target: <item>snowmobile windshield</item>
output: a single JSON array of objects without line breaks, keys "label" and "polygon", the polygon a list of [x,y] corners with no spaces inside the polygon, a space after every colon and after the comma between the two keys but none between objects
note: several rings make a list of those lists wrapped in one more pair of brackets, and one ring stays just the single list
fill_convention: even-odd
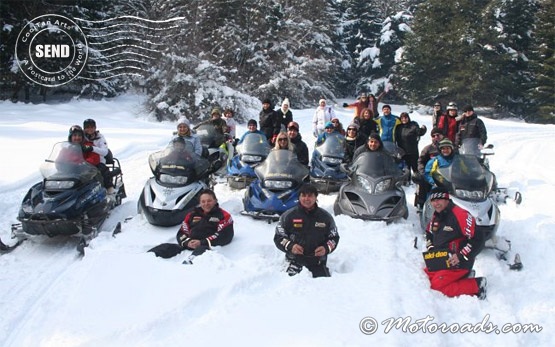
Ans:
[{"label": "snowmobile windshield", "polygon": [[316,149],[322,157],[329,157],[343,159],[345,152],[345,137],[338,133],[331,133],[325,140],[324,142],[316,147]]},{"label": "snowmobile windshield", "polygon": [[476,156],[472,155],[455,155],[452,163],[449,167],[440,168],[437,173],[433,174],[434,180],[440,185],[444,186],[461,198],[465,198],[475,200],[485,199],[489,190],[491,184],[493,180],[493,175],[482,166]]},{"label": "snowmobile windshield", "polygon": [[477,157],[481,157],[482,156],[480,146],[481,148],[481,140],[478,138],[465,138],[467,139],[463,139],[459,151],[460,154],[473,155]]},{"label": "snowmobile windshield", "polygon": [[97,175],[98,171],[95,166],[85,161],[81,146],[68,142],[55,143],[50,155],[40,167],[40,172],[44,179],[55,181],[73,181],[78,180],[82,182],[87,182],[91,180]]},{"label": "snowmobile windshield", "polygon": [[189,179],[195,177],[195,167],[202,159],[194,152],[192,144],[188,141],[178,142],[173,141],[164,150],[154,153],[149,156],[149,164],[153,174],[158,177],[162,175],[177,176],[183,177],[184,183]]},{"label": "snowmobile windshield", "polygon": [[201,124],[196,128],[195,132],[199,139],[203,147],[210,148],[218,148],[221,144],[225,142],[225,136],[217,131],[215,127],[211,124]]},{"label": "snowmobile windshield", "polygon": [[405,151],[394,143],[395,142],[388,141],[384,141],[383,144],[384,150],[389,153],[389,154],[395,158],[400,159],[405,155]]},{"label": "snowmobile windshield", "polygon": [[249,133],[245,135],[245,136],[241,144],[237,145],[236,149],[239,154],[243,156],[247,156],[260,157],[259,161],[260,161],[267,157],[271,149],[266,139],[265,135],[257,133]]},{"label": "snowmobile windshield", "polygon": [[357,156],[352,166],[352,168],[356,174],[360,174],[375,178],[391,176],[395,177],[402,176],[402,171],[391,155],[384,151],[380,151],[372,152],[368,151]]},{"label": "snowmobile windshield", "polygon": [[263,163],[255,168],[255,172],[258,178],[263,182],[266,187],[271,188],[269,182],[286,181],[292,184],[278,184],[283,188],[289,188],[302,182],[304,178],[308,176],[309,172],[308,168],[299,162],[295,153],[289,150],[282,149],[280,150],[272,150]]}]

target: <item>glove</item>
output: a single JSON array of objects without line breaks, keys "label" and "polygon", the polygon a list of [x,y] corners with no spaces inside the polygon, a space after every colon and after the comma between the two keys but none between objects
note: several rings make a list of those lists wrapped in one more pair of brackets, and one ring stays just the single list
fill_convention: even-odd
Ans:
[{"label": "glove", "polygon": [[343,106],[344,107],[348,107],[349,105],[347,103],[343,103],[342,107]]},{"label": "glove", "polygon": [[426,242],[426,250],[429,251],[434,248],[434,247],[431,240],[427,239]]},{"label": "glove", "polygon": [[82,146],[82,149],[83,153],[88,153],[93,151],[93,147],[88,145],[84,146]]}]

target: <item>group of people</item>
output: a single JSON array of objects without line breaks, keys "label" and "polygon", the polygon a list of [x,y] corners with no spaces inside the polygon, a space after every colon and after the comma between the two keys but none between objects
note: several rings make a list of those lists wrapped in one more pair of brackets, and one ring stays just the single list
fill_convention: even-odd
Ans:
[{"label": "group of people", "polygon": [[[441,126],[451,120],[441,117],[456,117],[451,104],[447,113],[441,115],[431,133],[432,141],[419,155],[417,140],[426,133],[426,127],[417,125],[405,111],[398,117],[391,114],[391,107],[387,105],[382,106],[382,115],[375,119],[373,110],[363,107],[345,131],[324,100],[320,100],[313,128],[317,143],[325,141],[327,134],[338,132],[346,139],[346,157],[351,160],[364,151],[382,150],[384,139],[397,143],[406,153],[405,161],[415,173],[415,179],[419,184],[416,206],[420,208],[429,195],[434,212],[433,216],[426,230],[426,249],[448,249],[451,254],[448,269],[436,271],[425,270],[432,287],[448,296],[473,295],[485,299],[487,280],[482,277],[471,277],[472,266],[481,241],[481,235],[475,231],[475,220],[468,212],[453,203],[448,192],[435,186],[431,174],[434,168],[448,166],[461,140],[468,137],[479,137],[482,144],[488,139],[482,122],[476,117],[471,106],[465,106],[463,117],[458,119],[453,142],[447,135],[450,130],[449,126],[443,131]],[[298,205],[283,213],[275,230],[274,240],[275,246],[286,254],[287,272],[290,276],[297,275],[305,266],[316,277],[328,277],[330,273],[326,265],[327,255],[336,249],[339,239],[339,235],[333,217],[317,205],[318,190],[312,185],[306,182],[300,187]],[[232,216],[219,206],[214,191],[207,189],[201,193],[199,206],[188,212],[177,233],[177,241],[180,249],[192,250],[192,258],[215,246],[224,246],[232,241],[234,233]],[[264,134],[275,150],[295,150],[300,161],[308,165],[308,150],[299,133],[299,124],[293,121],[287,98],[283,103],[279,113],[272,109],[270,100],[264,100],[260,118],[261,130],[254,118],[248,121],[248,130],[238,142],[242,142],[246,134],[254,132]],[[189,121],[181,118],[178,125],[178,136],[191,136]],[[319,116],[331,113],[330,117],[321,130]]]}]

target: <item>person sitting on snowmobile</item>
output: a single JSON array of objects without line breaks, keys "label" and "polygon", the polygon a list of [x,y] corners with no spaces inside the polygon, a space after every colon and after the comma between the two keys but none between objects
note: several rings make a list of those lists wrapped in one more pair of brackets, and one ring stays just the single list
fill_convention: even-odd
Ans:
[{"label": "person sitting on snowmobile", "polygon": [[253,119],[250,119],[247,124],[247,132],[244,133],[240,139],[237,144],[241,144],[244,140],[247,134],[254,133],[260,134],[265,136],[265,133],[260,130],[257,129],[258,125],[257,121]]},{"label": "person sitting on snowmobile", "polygon": [[367,141],[364,145],[357,148],[354,153],[352,158],[352,162],[354,162],[357,157],[361,154],[365,152],[368,152],[383,151],[383,143],[380,136],[376,133],[372,133],[369,137]]},{"label": "person sitting on snowmobile", "polygon": [[326,265],[327,261],[327,255],[335,250],[339,241],[339,236],[335,222],[331,214],[317,205],[318,192],[315,186],[305,183],[300,187],[298,205],[284,212],[280,218],[275,230],[274,241],[277,248],[286,253],[286,259],[289,263],[286,272],[291,276],[298,274],[304,266],[311,272],[313,277],[330,277],[330,272]]},{"label": "person sitting on snowmobile", "polygon": [[[316,142],[316,146],[318,146],[324,143],[326,139],[330,134],[335,133],[342,135],[338,127],[336,127],[332,121],[330,121],[325,124],[325,131],[322,133],[318,135]],[[339,122],[339,120],[336,121]]]},{"label": "person sitting on snowmobile", "polygon": [[202,156],[203,147],[199,139],[196,135],[191,132],[189,120],[183,116],[178,119],[177,126],[177,132],[176,136],[174,136],[170,142],[171,143],[177,138],[179,137],[192,144],[194,152],[198,155]]},{"label": "person sitting on snowmobile", "polygon": [[232,216],[226,211],[219,207],[217,198],[213,190],[205,189],[200,192],[199,199],[199,205],[187,214],[176,236],[178,244],[184,249],[193,250],[192,256],[198,256],[215,246],[223,246],[229,244],[232,240],[234,236],[234,226]]},{"label": "person sitting on snowmobile", "polygon": [[100,154],[93,152],[93,143],[90,141],[85,139],[84,132],[80,125],[73,125],[69,130],[68,141],[81,147],[83,154],[83,158],[89,163],[96,166],[100,163]]},{"label": "person sitting on snowmobile", "polygon": [[453,160],[455,154],[453,142],[447,138],[445,138],[439,142],[438,146],[440,151],[439,155],[433,158],[428,161],[424,170],[424,177],[431,186],[436,186],[435,182],[433,178],[433,174],[437,169],[450,166]]},{"label": "person sitting on snowmobile", "polygon": [[345,140],[345,150],[344,163],[351,164],[355,152],[357,148],[364,145],[366,141],[364,136],[358,132],[359,126],[355,123],[351,123],[347,128]]},{"label": "person sitting on snowmobile", "polygon": [[114,194],[114,188],[112,180],[112,177],[106,164],[106,157],[109,153],[109,149],[105,138],[97,129],[95,120],[90,118],[83,121],[83,125],[85,140],[92,142],[92,152],[99,154],[100,163],[95,166],[100,170],[104,180],[104,185],[107,190],[108,194]]},{"label": "person sitting on snowmobile", "polygon": [[271,150],[289,150],[294,152],[294,146],[290,140],[288,135],[287,134],[287,133],[282,131],[277,135],[274,148]]},{"label": "person sitting on snowmobile", "polygon": [[440,152],[439,147],[439,143],[444,137],[440,129],[436,127],[434,127],[431,132],[432,143],[424,147],[419,155],[417,164],[418,170],[413,176],[412,179],[418,186],[416,193],[415,203],[415,207],[417,207],[418,212],[421,212],[431,187],[428,181],[424,179],[425,171],[425,167],[429,160],[439,155]]},{"label": "person sitting on snowmobile", "polygon": [[481,299],[485,299],[487,282],[485,277],[467,278],[472,269],[476,255],[480,252],[480,246],[482,242],[482,233],[475,232],[475,219],[469,212],[453,203],[450,199],[449,193],[445,189],[436,187],[430,191],[431,204],[435,211],[426,229],[426,245],[427,251],[447,251],[449,255],[447,269],[432,271],[427,268],[424,269],[430,281],[431,289],[439,291],[449,297],[455,297],[461,295],[474,295]]},{"label": "person sitting on snowmobile", "polygon": [[289,137],[290,141],[294,146],[295,152],[299,161],[300,162],[308,167],[309,161],[309,152],[306,143],[302,141],[302,137],[299,131],[299,124],[294,121],[288,123],[287,129],[287,133]]}]

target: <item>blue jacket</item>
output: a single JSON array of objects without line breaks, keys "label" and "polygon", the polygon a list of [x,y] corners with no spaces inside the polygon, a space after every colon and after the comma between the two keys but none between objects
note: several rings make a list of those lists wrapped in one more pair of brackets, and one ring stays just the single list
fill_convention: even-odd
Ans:
[{"label": "blue jacket", "polygon": [[445,157],[441,154],[433,158],[428,161],[425,167],[424,174],[425,179],[433,186],[436,185],[434,180],[431,174],[436,171],[438,168],[442,168],[450,166],[453,160],[454,155],[453,154],[448,157]]},{"label": "blue jacket", "polygon": [[396,116],[391,114],[387,116],[383,115],[376,120],[379,130],[379,134],[382,140],[382,141],[386,141],[395,142],[395,130],[397,126],[401,124],[400,119]]}]

